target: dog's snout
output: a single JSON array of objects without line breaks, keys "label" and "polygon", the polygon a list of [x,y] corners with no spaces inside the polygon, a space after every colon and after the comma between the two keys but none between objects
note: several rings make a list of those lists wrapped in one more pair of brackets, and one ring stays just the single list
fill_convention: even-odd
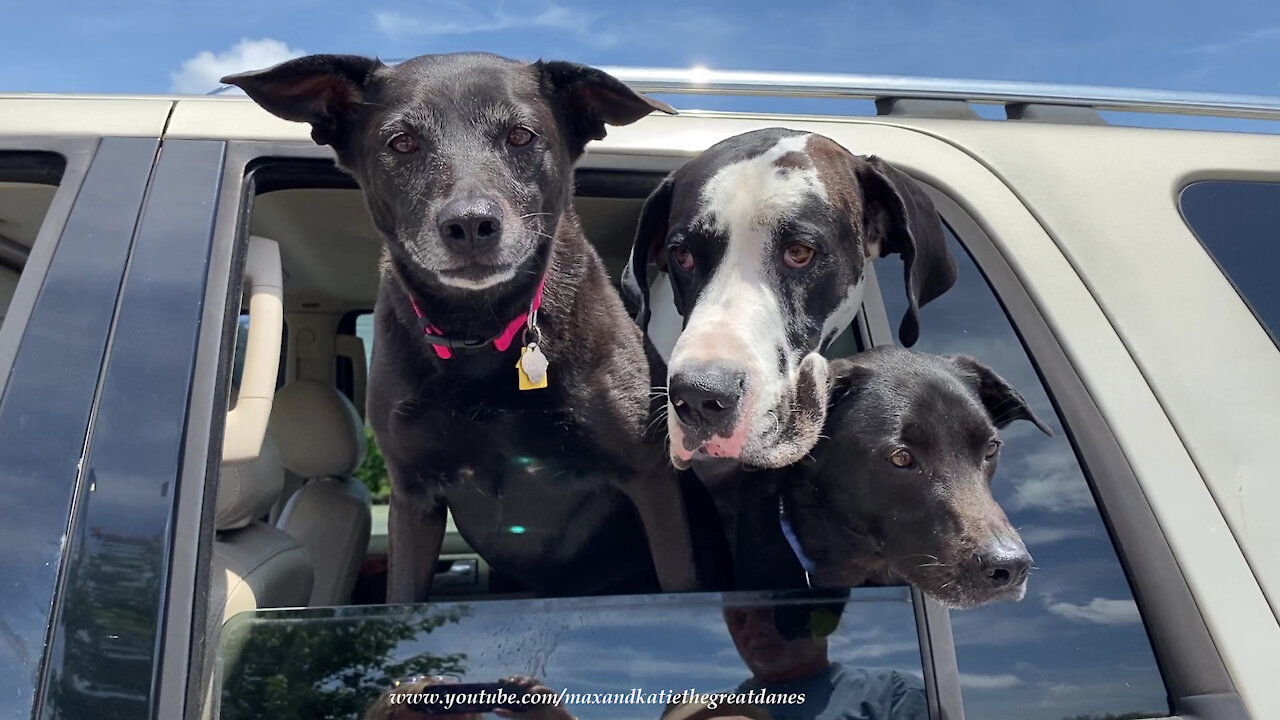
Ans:
[{"label": "dog's snout", "polygon": [[475,253],[489,250],[496,246],[502,234],[502,210],[498,203],[486,198],[468,198],[449,203],[440,212],[438,225],[440,235],[445,245],[451,250],[462,253]]},{"label": "dog's snout", "polygon": [[1022,583],[1026,578],[1033,561],[1025,548],[1002,544],[997,544],[974,556],[974,569],[980,581],[995,589],[1001,589],[1015,587]]},{"label": "dog's snout", "polygon": [[739,368],[720,363],[705,363],[682,370],[671,377],[668,390],[671,402],[680,420],[686,424],[726,436],[731,430],[746,388],[746,372]]}]

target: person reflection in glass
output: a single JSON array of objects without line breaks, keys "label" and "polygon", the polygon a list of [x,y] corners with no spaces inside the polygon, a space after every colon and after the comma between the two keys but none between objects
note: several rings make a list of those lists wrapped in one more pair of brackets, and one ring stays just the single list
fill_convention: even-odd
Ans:
[{"label": "person reflection in glass", "polygon": [[815,629],[814,614],[823,611],[807,606],[780,606],[778,615],[802,613],[809,621],[789,638],[780,632],[774,606],[734,607],[723,608],[724,621],[739,655],[751,673],[751,677],[741,683],[734,692],[744,693],[756,690],[783,696],[804,694],[804,703],[765,703],[774,720],[927,720],[928,714],[925,692],[920,679],[893,669],[872,669],[849,666],[829,660],[827,633]]}]

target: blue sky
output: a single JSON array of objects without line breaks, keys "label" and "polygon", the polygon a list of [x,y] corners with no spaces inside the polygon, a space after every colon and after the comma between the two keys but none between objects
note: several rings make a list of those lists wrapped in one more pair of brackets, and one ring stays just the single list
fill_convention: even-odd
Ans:
[{"label": "blue sky", "polygon": [[314,0],[242,1],[103,0],[48,3],[10,0],[3,12],[9,32],[0,48],[0,91],[85,92],[131,92],[204,91],[217,73],[273,62],[303,52],[356,52],[392,58],[431,52],[482,49],[520,58],[555,57],[606,65],[686,66],[700,64],[716,68],[940,75],[1280,95],[1280,5],[1269,0],[1237,2],[1113,1],[1050,2],[907,0],[794,3],[720,0],[687,7],[685,3],[596,3],[573,0],[468,3],[454,0],[387,0],[318,4]]}]

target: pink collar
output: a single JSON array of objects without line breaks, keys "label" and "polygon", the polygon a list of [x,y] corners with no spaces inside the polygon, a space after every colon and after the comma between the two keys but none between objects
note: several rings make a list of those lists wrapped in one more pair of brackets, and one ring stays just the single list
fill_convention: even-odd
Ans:
[{"label": "pink collar", "polygon": [[410,292],[408,295],[411,305],[427,339],[440,359],[451,359],[453,349],[474,349],[492,343],[497,351],[504,352],[510,347],[517,333],[528,324],[535,324],[536,311],[540,308],[546,281],[545,273],[538,286],[527,313],[523,313],[511,320],[500,334],[487,340],[459,339],[448,336],[426,318],[415,298]]}]

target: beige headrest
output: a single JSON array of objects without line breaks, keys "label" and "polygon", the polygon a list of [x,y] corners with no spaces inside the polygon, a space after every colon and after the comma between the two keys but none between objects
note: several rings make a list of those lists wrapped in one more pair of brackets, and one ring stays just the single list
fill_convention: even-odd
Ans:
[{"label": "beige headrest", "polygon": [[284,471],[279,450],[268,436],[263,442],[257,459],[244,462],[221,464],[216,500],[215,527],[219,531],[240,528],[268,514],[281,495],[284,484]]},{"label": "beige headrest", "polygon": [[347,398],[333,386],[310,380],[297,380],[276,392],[269,422],[269,432],[279,446],[285,469],[303,477],[341,477],[350,475],[365,461],[366,445],[363,424],[355,408]]}]

